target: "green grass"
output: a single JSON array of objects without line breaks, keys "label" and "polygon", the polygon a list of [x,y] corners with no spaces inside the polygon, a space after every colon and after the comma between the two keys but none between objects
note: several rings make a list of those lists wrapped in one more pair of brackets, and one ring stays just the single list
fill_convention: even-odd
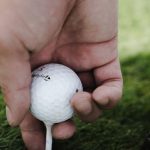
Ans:
[{"label": "green grass", "polygon": [[[149,7],[150,5],[150,1],[148,0],[143,1],[139,0],[120,0],[119,34],[119,52],[121,60],[122,70],[124,78],[124,94],[122,100],[115,109],[109,111],[105,111],[103,117],[92,124],[86,124],[77,119],[76,118],[76,122],[78,127],[78,131],[74,137],[69,140],[65,141],[55,141],[54,146],[56,150],[139,150],[141,147],[147,134],[150,132],[150,66],[150,50],[149,42],[150,32],[149,28],[150,16],[150,11]],[[21,138],[19,129],[13,129],[9,127],[6,120],[5,113],[4,105],[2,100],[3,98],[0,93],[0,150],[23,150],[24,148]]]}]

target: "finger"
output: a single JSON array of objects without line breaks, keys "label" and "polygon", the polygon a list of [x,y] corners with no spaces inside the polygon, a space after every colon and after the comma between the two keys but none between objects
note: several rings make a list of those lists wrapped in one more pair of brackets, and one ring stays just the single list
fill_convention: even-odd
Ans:
[{"label": "finger", "polygon": [[29,60],[29,56],[27,52],[24,49],[18,48],[18,50],[11,49],[11,50],[1,46],[0,49],[0,85],[1,85],[4,96],[4,99],[7,106],[7,117],[10,124],[10,125],[14,126],[19,124],[23,119],[29,107],[30,102],[30,98],[29,89],[31,78],[31,74]]},{"label": "finger", "polygon": [[79,92],[73,96],[71,103],[76,113],[80,118],[82,120],[86,122],[92,122],[96,120],[102,113],[102,112],[97,106],[92,99],[92,95],[90,93],[86,92]]},{"label": "finger", "polygon": [[31,56],[30,62],[32,67],[32,69],[38,68],[37,67],[45,64],[50,63],[50,62],[52,59],[52,58],[54,51],[55,42],[53,42],[46,47],[40,51],[32,53]]},{"label": "finger", "polygon": [[73,136],[76,130],[76,127],[73,121],[69,120],[70,121],[66,121],[62,123],[56,124],[53,126],[52,131],[53,137],[57,139],[67,139]]},{"label": "finger", "polygon": [[36,119],[31,115],[32,114],[28,112],[28,113],[25,118],[20,125],[21,132],[23,140],[27,148],[27,149],[32,150],[44,150],[45,146],[45,132],[44,128],[45,130],[43,123]]},{"label": "finger", "polygon": [[62,63],[67,66],[74,69],[79,72],[84,71],[90,70],[94,68],[99,67],[99,64],[103,65],[104,64],[105,64],[112,58],[116,57],[117,51],[114,50],[114,46],[115,48],[116,46],[117,39],[116,36],[111,39],[103,40],[102,40],[103,42],[98,41],[93,43],[91,40],[88,43],[87,41],[82,43],[81,40],[78,44],[73,42],[72,44],[67,44],[58,48],[55,53],[55,61],[61,63]]},{"label": "finger", "polygon": [[111,82],[106,84],[108,85],[107,86],[105,85],[98,87],[93,93],[93,98],[96,103],[100,105],[99,106],[103,109],[108,109],[113,108],[117,104],[121,97],[121,91],[118,87],[114,87],[111,85],[116,84],[118,83],[114,82],[116,83]]},{"label": "finger", "polygon": [[115,59],[115,60],[109,63],[102,67],[98,68],[94,70],[94,73],[97,85],[99,85],[99,87],[93,92],[92,96],[95,102],[99,104],[102,108],[111,108],[115,106],[118,102],[120,99],[122,95],[122,88],[123,84],[121,72],[119,63],[118,59]]}]

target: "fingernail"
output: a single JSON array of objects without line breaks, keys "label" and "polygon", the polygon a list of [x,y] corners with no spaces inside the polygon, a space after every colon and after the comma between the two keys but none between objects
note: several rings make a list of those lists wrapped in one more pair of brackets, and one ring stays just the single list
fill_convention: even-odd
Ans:
[{"label": "fingernail", "polygon": [[16,123],[13,117],[12,118],[12,114],[8,106],[6,106],[6,114],[8,122],[10,126],[15,127],[16,125]]}]

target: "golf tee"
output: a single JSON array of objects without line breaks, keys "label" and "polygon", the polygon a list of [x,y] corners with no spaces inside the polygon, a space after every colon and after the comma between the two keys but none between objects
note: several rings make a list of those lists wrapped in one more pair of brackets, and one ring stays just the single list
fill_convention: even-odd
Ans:
[{"label": "golf tee", "polygon": [[46,125],[45,123],[46,129],[46,146],[45,150],[52,150],[52,134],[51,130],[52,126],[50,125]]}]

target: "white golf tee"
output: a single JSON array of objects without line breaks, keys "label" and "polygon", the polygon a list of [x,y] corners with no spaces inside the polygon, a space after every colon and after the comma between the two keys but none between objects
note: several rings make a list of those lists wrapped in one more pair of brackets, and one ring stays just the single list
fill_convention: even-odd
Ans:
[{"label": "white golf tee", "polygon": [[52,131],[51,133],[52,126],[50,125],[45,124],[46,128],[46,145],[45,150],[52,150]]}]

